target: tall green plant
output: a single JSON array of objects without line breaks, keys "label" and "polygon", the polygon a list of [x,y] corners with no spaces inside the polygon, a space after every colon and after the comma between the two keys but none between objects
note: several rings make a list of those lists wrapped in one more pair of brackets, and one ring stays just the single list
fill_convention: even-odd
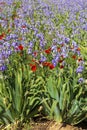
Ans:
[{"label": "tall green plant", "polygon": [[86,118],[87,118],[87,96],[85,95],[87,91],[87,87],[83,84],[83,85],[78,84],[78,80],[76,76],[72,70],[72,73],[66,77],[66,76],[59,74],[58,75],[54,74],[54,76],[50,75],[46,80],[46,84],[44,88],[45,91],[44,94],[42,103],[44,108],[45,114],[50,118],[55,120],[60,123],[61,122],[66,122],[74,125],[77,124]]},{"label": "tall green plant", "polygon": [[21,122],[31,118],[32,117],[33,117],[38,113],[38,109],[40,104],[39,99],[40,98],[39,95],[40,91],[38,86],[37,88],[38,89],[34,88],[39,85],[38,84],[37,80],[39,79],[33,80],[33,78],[34,74],[29,70],[29,66],[23,64],[22,66],[21,64],[17,70],[14,70],[12,77],[9,79],[13,81],[11,82],[10,82],[8,77],[3,78],[5,77],[3,76],[0,80],[0,122],[6,124],[13,123],[18,120],[21,121]]}]

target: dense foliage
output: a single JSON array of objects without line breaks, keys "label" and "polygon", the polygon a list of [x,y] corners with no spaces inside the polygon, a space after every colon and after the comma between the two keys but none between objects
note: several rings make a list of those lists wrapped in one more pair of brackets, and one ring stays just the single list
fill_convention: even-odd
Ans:
[{"label": "dense foliage", "polygon": [[[33,118],[39,114],[45,115],[49,119],[53,119],[59,122],[66,122],[74,125],[78,123],[87,118],[87,85],[87,62],[86,53],[87,47],[87,0],[80,1],[82,0],[72,0],[68,1],[68,0],[63,1],[59,0],[25,0],[18,1],[14,0],[5,0],[0,2],[0,124],[7,124],[17,122],[25,122]],[[40,106],[42,108],[40,111]]]}]

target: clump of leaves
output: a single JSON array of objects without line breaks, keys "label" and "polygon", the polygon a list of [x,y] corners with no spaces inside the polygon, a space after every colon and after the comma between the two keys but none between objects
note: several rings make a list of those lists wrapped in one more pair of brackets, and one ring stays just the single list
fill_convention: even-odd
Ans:
[{"label": "clump of leaves", "polygon": [[83,84],[78,84],[77,76],[75,75],[73,71],[72,70],[72,74],[67,77],[64,77],[64,72],[63,75],[59,74],[58,75],[54,74],[54,76],[50,75],[46,80],[46,84],[44,88],[44,92],[42,100],[43,100],[42,102],[46,116],[48,116],[48,118],[53,119],[60,123],[61,122],[65,122],[74,125],[79,123],[83,120],[87,118],[87,96],[85,96],[87,91],[87,86],[86,86]]},{"label": "clump of leaves", "polygon": [[[40,105],[39,93],[40,93],[39,87],[35,88],[36,86],[40,86],[38,84],[38,77],[34,82],[33,76],[34,76],[32,72],[29,70],[29,66],[19,64],[21,65],[19,67],[16,71],[15,68],[12,77],[10,79],[7,77],[2,76],[2,78],[0,80],[0,124],[6,124],[13,123],[18,120],[21,122],[25,122],[24,121],[33,117],[38,114],[38,109]],[[10,81],[11,79],[13,81]]]}]

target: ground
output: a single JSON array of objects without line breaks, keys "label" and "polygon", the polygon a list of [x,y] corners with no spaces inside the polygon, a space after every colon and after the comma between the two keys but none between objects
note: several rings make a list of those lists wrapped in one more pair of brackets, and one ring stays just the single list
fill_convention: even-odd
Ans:
[{"label": "ground", "polygon": [[45,121],[32,122],[31,125],[31,129],[29,130],[87,130],[87,122],[83,122],[77,125],[78,126],[73,126],[66,124],[59,124],[54,121],[49,121],[43,120]]},{"label": "ground", "polygon": [[6,127],[0,128],[0,130],[87,130],[87,122],[83,122],[75,126],[70,125],[68,124],[62,123],[58,124],[58,123],[52,120],[42,119],[41,120],[37,119],[35,120],[31,120],[29,124],[29,122],[27,123],[24,124],[26,125],[22,125],[22,126],[18,124],[17,125],[15,124],[10,126],[12,127]]}]

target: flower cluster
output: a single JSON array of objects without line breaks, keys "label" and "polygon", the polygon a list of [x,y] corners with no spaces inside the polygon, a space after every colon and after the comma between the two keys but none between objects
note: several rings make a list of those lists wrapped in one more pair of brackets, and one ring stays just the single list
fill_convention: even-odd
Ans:
[{"label": "flower cluster", "polygon": [[[78,26],[71,26],[70,27],[72,31],[72,35],[68,37],[64,30],[66,30],[67,26],[71,23],[73,23],[74,24],[71,19],[73,13],[71,11],[72,7],[66,6],[65,1],[63,5],[61,2],[52,1],[53,5],[57,5],[54,7],[58,8],[59,13],[63,16],[64,10],[60,10],[59,8],[63,6],[65,7],[65,15],[68,8],[70,12],[68,15],[69,19],[67,19],[60,24],[61,18],[57,19],[56,15],[57,13],[53,10],[51,4],[50,6],[41,0],[34,2],[26,0],[25,2],[23,1],[18,1],[17,3],[13,1],[9,1],[7,0],[4,2],[0,3],[1,7],[0,18],[0,30],[1,28],[0,35],[0,71],[3,71],[7,69],[6,65],[10,64],[9,61],[10,56],[14,53],[19,54],[20,54],[21,59],[24,51],[30,58],[31,56],[29,63],[30,67],[33,72],[36,72],[39,67],[46,68],[50,70],[57,69],[67,69],[67,70],[71,67],[75,69],[77,74],[78,75],[82,73],[84,69],[84,61],[82,56],[80,52],[80,49],[77,43],[73,40],[72,41],[72,36],[74,33],[76,34]],[[77,10],[76,12],[76,7],[75,6],[75,13],[79,14]],[[68,24],[66,25],[66,20],[68,20]],[[79,79],[79,83],[83,80]],[[58,28],[56,24],[56,23],[58,22]],[[7,8],[6,12],[5,13],[5,8]],[[54,23],[53,20],[57,22]],[[76,27],[76,33],[75,31],[75,27]],[[71,4],[73,5],[72,1]],[[69,3],[66,4],[69,5]],[[12,8],[9,7],[12,6]],[[77,16],[80,17],[80,15]],[[78,20],[80,19],[79,17]]]}]

